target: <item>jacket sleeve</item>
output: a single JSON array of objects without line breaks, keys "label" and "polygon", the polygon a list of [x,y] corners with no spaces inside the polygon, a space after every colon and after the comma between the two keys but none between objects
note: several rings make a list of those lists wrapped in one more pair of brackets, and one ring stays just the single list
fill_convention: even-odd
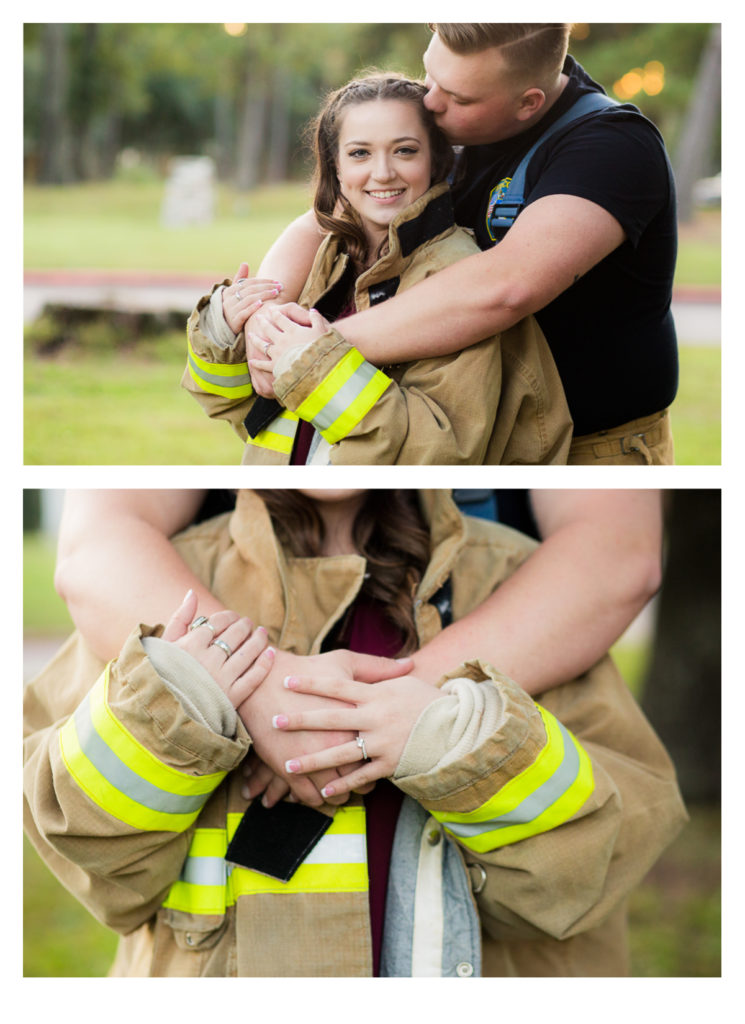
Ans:
[{"label": "jacket sleeve", "polygon": [[492,338],[446,358],[421,359],[386,373],[371,364],[333,328],[311,344],[275,379],[275,393],[283,406],[314,426],[331,446],[331,464],[424,464],[483,463],[501,391],[501,353],[498,341]]},{"label": "jacket sleeve", "polygon": [[184,388],[191,393],[210,418],[226,419],[244,442],[247,435],[243,422],[253,403],[254,397],[246,356],[244,333],[238,334],[233,345],[218,344],[205,327],[205,320],[212,298],[218,290],[231,283],[228,279],[214,286],[211,295],[202,296],[187,323],[187,361],[181,383]]},{"label": "jacket sleeve", "polygon": [[[460,848],[475,880],[481,923],[493,938],[569,937],[597,926],[616,908],[643,877],[686,820],[671,762],[608,657],[578,681],[545,694],[544,705],[536,704],[521,688],[489,666],[474,660],[447,677],[463,676],[497,689],[500,709],[498,726],[453,760],[443,755],[429,770],[403,777],[394,776],[394,782],[428,810]],[[548,706],[552,699],[563,709],[562,720]],[[440,736],[440,748],[445,751],[455,738]],[[427,723],[420,718],[409,742]]]},{"label": "jacket sleeve", "polygon": [[[91,689],[90,678],[71,681],[64,670],[73,667],[69,659],[55,662],[26,690],[24,758],[25,827],[38,852],[61,881],[103,924],[126,934],[152,917],[182,870],[194,825],[203,807],[229,771],[242,761],[250,741],[239,723],[235,739],[226,738],[190,716],[174,692],[154,670],[143,650],[143,636],[153,632],[142,626],[128,640],[118,659],[107,666]],[[60,690],[72,698],[67,714],[58,715]]]}]

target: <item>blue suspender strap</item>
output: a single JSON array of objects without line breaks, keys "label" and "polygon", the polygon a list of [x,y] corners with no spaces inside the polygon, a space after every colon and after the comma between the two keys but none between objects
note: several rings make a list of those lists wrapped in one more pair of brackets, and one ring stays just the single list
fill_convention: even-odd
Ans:
[{"label": "blue suspender strap", "polygon": [[525,203],[524,191],[527,169],[533,154],[552,135],[574,121],[596,111],[618,106],[617,102],[603,93],[588,93],[583,95],[560,117],[547,128],[523,157],[511,179],[506,179],[506,188],[497,186],[490,200],[487,212],[487,227],[490,237],[497,242],[494,231],[510,228]]}]

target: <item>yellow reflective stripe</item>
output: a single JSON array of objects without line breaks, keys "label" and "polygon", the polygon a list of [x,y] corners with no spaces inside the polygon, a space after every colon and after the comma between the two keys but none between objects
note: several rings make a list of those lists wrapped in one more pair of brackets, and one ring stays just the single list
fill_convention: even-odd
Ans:
[{"label": "yellow reflective stripe", "polygon": [[187,329],[188,363],[189,375],[201,390],[224,397],[236,399],[250,397],[253,393],[247,361],[232,364],[208,362],[196,354],[192,346]]},{"label": "yellow reflective stripe", "polygon": [[590,758],[573,735],[544,708],[538,706],[547,734],[547,742],[535,762],[503,787],[497,794],[476,810],[468,813],[437,812],[433,815],[464,845],[477,852],[486,852],[550,830],[569,820],[584,804],[595,788]]},{"label": "yellow reflective stripe", "polygon": [[365,360],[358,350],[351,348],[324,379],[307,397],[296,410],[299,417],[307,421],[312,421],[326,404],[334,397]]},{"label": "yellow reflective stripe", "polygon": [[188,913],[223,915],[227,908],[227,889],[225,885],[215,886],[193,885],[179,880],[172,885],[167,897],[163,904],[164,908],[176,910]]},{"label": "yellow reflective stripe", "polygon": [[144,831],[168,831],[181,832],[186,830],[198,816],[199,810],[189,814],[173,814],[155,811],[132,800],[107,781],[85,756],[79,744],[74,719],[70,718],[60,731],[60,748],[65,765],[79,787],[96,804],[112,816],[136,829]]},{"label": "yellow reflective stripe", "polygon": [[336,443],[346,437],[369,412],[392,382],[390,378],[378,370],[356,399],[350,405],[334,422],[329,428],[320,431],[325,440],[332,444]]},{"label": "yellow reflective stripe", "polygon": [[[179,880],[173,884],[163,905],[169,908],[191,913],[221,914],[241,896],[269,893],[365,892],[368,887],[365,841],[366,828],[364,806],[340,807],[324,836],[308,857],[310,863],[302,863],[288,884],[253,871],[224,863],[224,855],[242,817],[241,813],[228,813],[226,829],[196,829]],[[334,837],[357,836],[360,859],[356,862],[336,863],[315,862],[319,859],[318,851],[329,836],[333,847]],[[212,884],[225,869],[225,884]],[[199,884],[200,878],[211,884]]]},{"label": "yellow reflective stripe", "polygon": [[109,666],[106,671],[60,732],[60,750],[67,769],[80,787],[95,804],[120,821],[140,830],[183,831],[193,823],[211,793],[225,776],[224,772],[201,776],[192,776],[166,765],[137,741],[114,715],[108,704]]},{"label": "yellow reflective stripe", "polygon": [[300,417],[288,410],[284,410],[268,427],[261,431],[254,437],[247,436],[247,444],[267,449],[287,455],[291,454]]},{"label": "yellow reflective stripe", "polygon": [[154,785],[173,793],[187,796],[192,795],[209,796],[228,772],[219,772],[196,776],[182,771],[166,764],[137,740],[124,726],[112,711],[109,702],[110,665],[107,665],[105,672],[90,694],[92,720],[97,732],[122,761],[134,772]]},{"label": "yellow reflective stripe", "polygon": [[313,424],[330,444],[336,443],[345,437],[366,415],[391,383],[391,379],[368,363],[359,351],[352,347],[334,368],[298,407],[297,412],[300,418]]}]

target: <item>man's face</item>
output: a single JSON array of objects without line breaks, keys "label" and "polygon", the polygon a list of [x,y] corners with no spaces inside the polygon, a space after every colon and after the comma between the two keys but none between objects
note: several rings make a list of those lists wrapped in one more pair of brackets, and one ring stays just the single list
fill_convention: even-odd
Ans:
[{"label": "man's face", "polygon": [[501,55],[498,49],[492,48],[475,54],[461,55],[452,53],[435,33],[424,56],[425,81],[428,91],[424,99],[425,106],[434,113],[437,125],[454,145],[473,145],[499,141],[518,133],[525,127],[519,115],[523,90],[506,76]]}]

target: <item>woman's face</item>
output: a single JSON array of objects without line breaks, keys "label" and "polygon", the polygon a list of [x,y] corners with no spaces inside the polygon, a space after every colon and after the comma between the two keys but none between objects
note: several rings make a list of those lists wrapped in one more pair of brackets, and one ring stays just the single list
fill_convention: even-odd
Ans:
[{"label": "woman's face", "polygon": [[380,241],[387,236],[388,226],[394,217],[428,190],[431,178],[431,156],[428,136],[416,105],[411,102],[399,100],[375,100],[349,106],[343,114],[339,131],[337,169],[342,193],[361,218],[371,242]]},{"label": "woman's face", "polygon": [[366,494],[366,489],[356,489],[350,488],[346,489],[320,488],[314,489],[298,488],[299,493],[315,501],[325,504],[335,504],[360,498]]}]

